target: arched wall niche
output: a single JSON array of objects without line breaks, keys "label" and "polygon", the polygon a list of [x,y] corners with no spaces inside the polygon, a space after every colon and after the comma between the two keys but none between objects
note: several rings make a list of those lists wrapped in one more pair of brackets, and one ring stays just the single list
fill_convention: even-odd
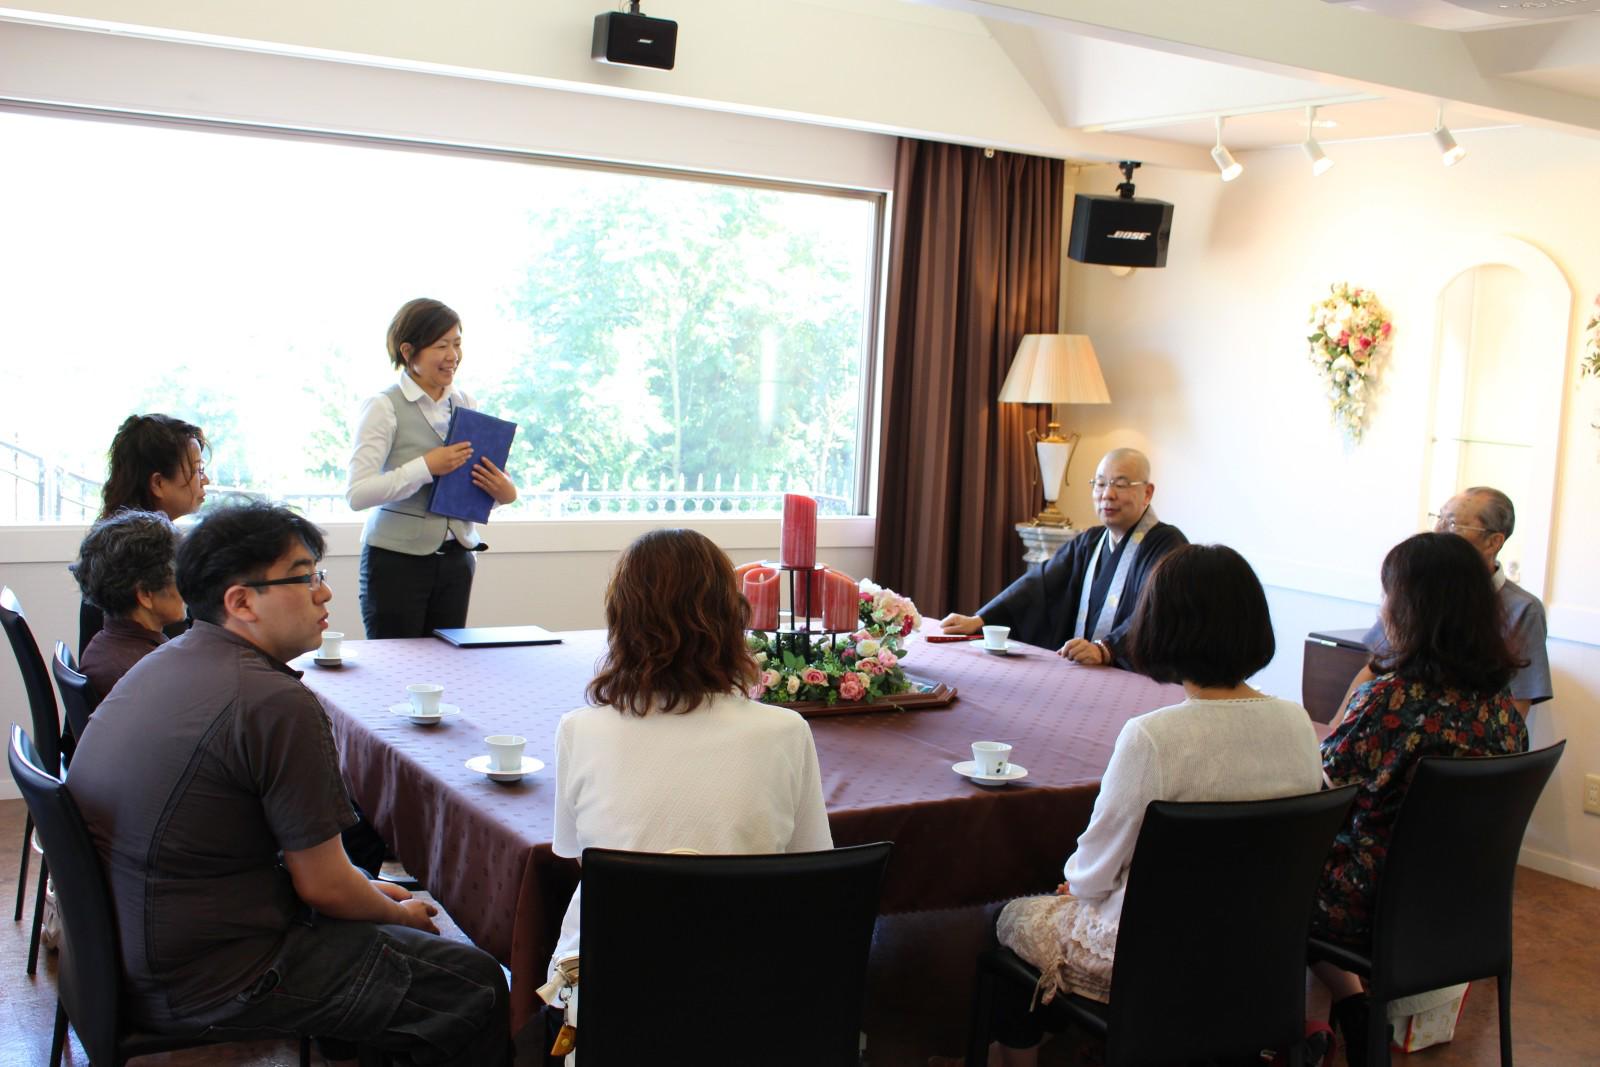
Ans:
[{"label": "arched wall niche", "polygon": [[1508,236],[1484,237],[1458,242],[1440,254],[1434,273],[1435,300],[1432,393],[1423,446],[1424,461],[1417,528],[1430,528],[1427,516],[1458,490],[1475,485],[1490,485],[1507,492],[1516,506],[1516,528],[1500,556],[1510,578],[1540,598],[1546,600],[1566,365],[1569,353],[1573,290],[1561,268],[1538,248]]}]

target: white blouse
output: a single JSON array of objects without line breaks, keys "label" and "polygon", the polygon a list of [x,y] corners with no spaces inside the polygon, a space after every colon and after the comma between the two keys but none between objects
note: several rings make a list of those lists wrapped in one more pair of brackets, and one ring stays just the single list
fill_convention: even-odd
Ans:
[{"label": "white blouse", "polygon": [[[730,694],[716,697],[687,714],[649,714],[640,718],[606,706],[578,708],[562,717],[556,735],[557,783],[553,852],[578,859],[586,846],[650,852],[689,850],[705,854],[751,854],[817,851],[832,848],[815,746],[809,726],[797,713]],[[581,885],[569,904],[552,962],[578,954]]]},{"label": "white blouse", "polygon": [[1146,807],[1150,801],[1233,801],[1263,799],[1317,792],[1322,783],[1320,748],[1306,709],[1291,701],[1263,695],[1255,698],[1220,700],[1192,699],[1130,719],[1119,734],[1088,824],[1063,870],[1074,896],[1086,901],[1084,935],[1094,944],[1106,942],[1109,957],[1122,907],[1128,871]]}]

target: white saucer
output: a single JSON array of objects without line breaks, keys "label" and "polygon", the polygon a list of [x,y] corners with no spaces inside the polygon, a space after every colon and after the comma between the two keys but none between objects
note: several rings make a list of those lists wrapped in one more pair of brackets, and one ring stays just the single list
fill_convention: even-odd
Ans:
[{"label": "white saucer", "polygon": [[317,666],[327,668],[337,668],[359,657],[355,649],[343,650],[341,656],[337,658],[326,658],[313,653],[313,661]]},{"label": "white saucer", "polygon": [[974,761],[969,760],[956,763],[951,769],[975,782],[985,785],[1000,785],[1026,777],[1027,773],[1026,768],[1013,762],[1009,764],[1009,768],[1006,774],[997,776],[980,775],[975,773],[977,765]]},{"label": "white saucer", "polygon": [[439,714],[432,716],[414,714],[409,701],[390,705],[388,709],[390,713],[413,722],[419,725],[435,725],[447,714],[459,714],[460,710],[456,705],[445,703],[439,704]]},{"label": "white saucer", "polygon": [[539,759],[528,756],[523,757],[521,769],[517,771],[495,771],[490,769],[492,757],[486,753],[465,761],[465,766],[470,770],[487,776],[490,780],[500,782],[514,782],[529,774],[535,773],[544,768],[545,764]]},{"label": "white saucer", "polygon": [[1016,642],[1008,642],[1007,646],[1003,649],[991,648],[985,645],[980,645],[985,653],[992,655],[1024,655],[1020,643]]}]

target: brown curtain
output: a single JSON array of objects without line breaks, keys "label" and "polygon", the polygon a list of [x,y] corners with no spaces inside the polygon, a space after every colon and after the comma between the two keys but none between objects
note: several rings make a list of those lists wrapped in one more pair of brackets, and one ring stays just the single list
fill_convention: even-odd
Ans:
[{"label": "brown curtain", "polygon": [[898,146],[887,306],[874,580],[913,598],[924,614],[936,618],[950,611],[972,613],[1022,571],[1022,548],[1013,526],[1035,514],[1043,502],[1026,430],[1046,426],[1045,407],[997,403],[997,396],[1021,338],[1026,333],[1056,333],[1058,326],[1064,165],[1063,161],[902,138]]}]

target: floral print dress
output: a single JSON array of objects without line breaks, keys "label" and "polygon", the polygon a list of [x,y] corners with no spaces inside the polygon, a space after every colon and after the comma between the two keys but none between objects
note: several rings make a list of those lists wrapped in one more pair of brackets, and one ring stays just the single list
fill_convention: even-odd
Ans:
[{"label": "floral print dress", "polygon": [[1359,787],[1347,825],[1336,835],[1317,895],[1312,930],[1319,936],[1352,945],[1362,945],[1369,939],[1372,910],[1394,823],[1417,760],[1429,756],[1460,757],[1496,755],[1527,751],[1526,726],[1505,687],[1492,695],[1436,686],[1391,674],[1380,675],[1357,690],[1342,724],[1321,743],[1325,776],[1335,788],[1353,783]]}]

